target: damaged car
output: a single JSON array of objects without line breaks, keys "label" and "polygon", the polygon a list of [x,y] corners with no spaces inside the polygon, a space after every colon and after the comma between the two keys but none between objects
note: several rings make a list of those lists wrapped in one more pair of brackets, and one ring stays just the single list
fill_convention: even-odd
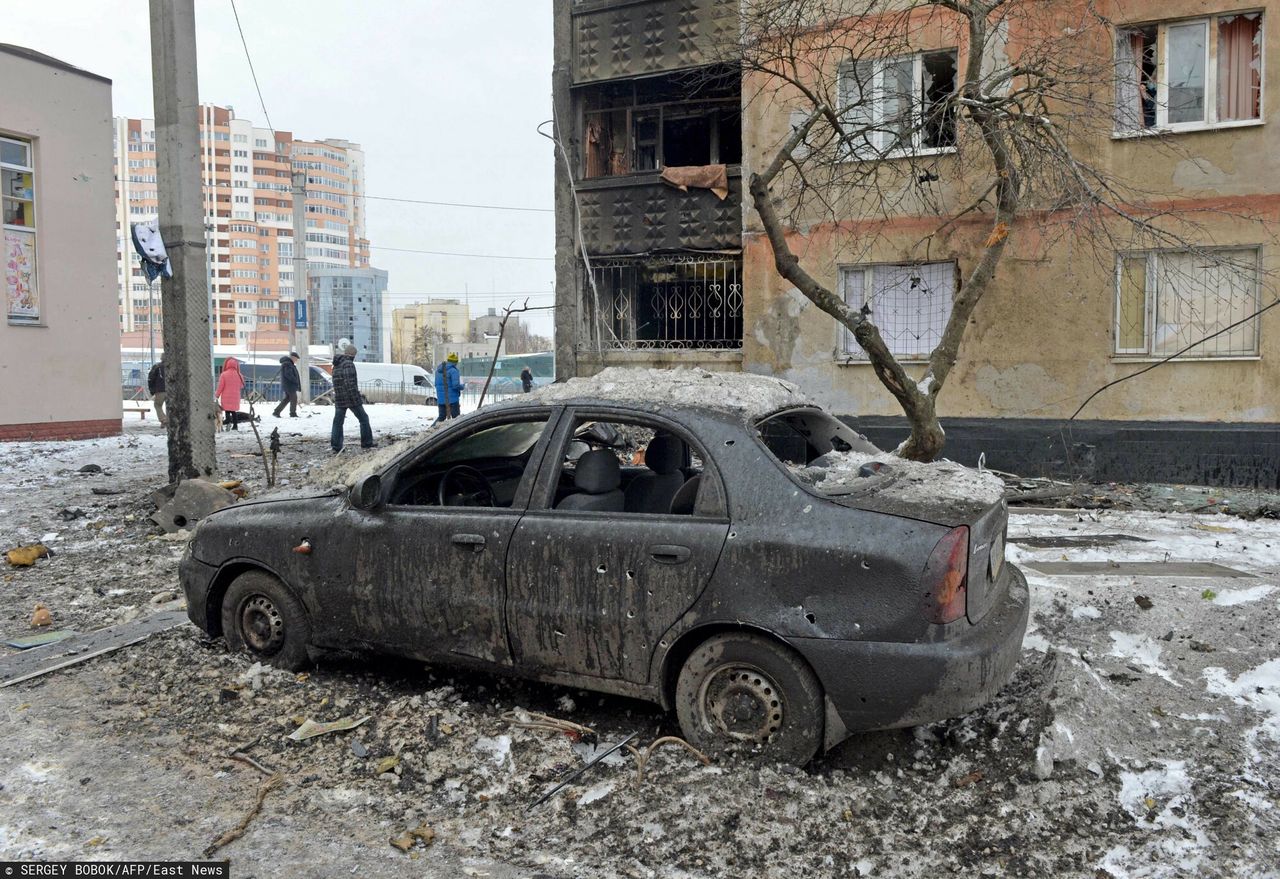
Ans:
[{"label": "damaged car", "polygon": [[1029,607],[1025,578],[1004,557],[1007,515],[998,478],[947,462],[920,465],[881,452],[855,431],[779,379],[687,370],[607,370],[591,379],[575,379],[465,416],[371,460],[342,487],[236,505],[207,517],[197,529],[179,568],[191,619],[199,628],[262,661],[296,670],[319,651],[360,649],[646,699],[675,712],[686,739],[702,749],[752,748],[771,759],[801,764],[857,731],[912,726],[962,714],[988,701],[1010,676],[1020,653]]}]

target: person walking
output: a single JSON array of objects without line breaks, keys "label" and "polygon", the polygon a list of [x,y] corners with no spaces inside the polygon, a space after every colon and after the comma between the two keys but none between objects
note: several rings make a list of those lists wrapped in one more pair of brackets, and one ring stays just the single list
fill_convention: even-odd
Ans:
[{"label": "person walking", "polygon": [[441,362],[436,371],[435,378],[436,394],[439,412],[437,422],[459,417],[460,411],[460,398],[462,386],[458,365],[459,359],[457,353],[450,353],[445,361]]},{"label": "person walking", "polygon": [[166,400],[164,359],[153,365],[148,374],[147,381],[147,388],[152,398],[155,412],[160,426],[166,427],[168,418],[165,410]]},{"label": "person walking", "polygon": [[236,416],[239,412],[241,401],[241,395],[244,385],[244,380],[239,367],[239,361],[232,357],[228,357],[219,376],[215,396],[224,414],[224,425],[230,425],[232,430],[238,430],[238,421]]},{"label": "person walking", "polygon": [[530,393],[533,387],[534,382],[534,378],[530,368],[526,364],[523,368],[520,374],[520,379],[524,393]]},{"label": "person walking", "polygon": [[290,410],[290,417],[297,417],[297,404],[302,385],[296,364],[300,358],[297,352],[291,352],[288,356],[280,357],[282,398],[273,412],[274,417],[280,417],[282,411],[287,404]]},{"label": "person walking", "polygon": [[334,391],[334,417],[331,435],[331,448],[335,454],[342,451],[344,444],[343,428],[346,413],[349,409],[359,421],[361,447],[366,449],[375,447],[369,419],[364,409],[358,385],[358,378],[354,360],[357,350],[354,345],[349,344],[334,358],[332,375]]}]

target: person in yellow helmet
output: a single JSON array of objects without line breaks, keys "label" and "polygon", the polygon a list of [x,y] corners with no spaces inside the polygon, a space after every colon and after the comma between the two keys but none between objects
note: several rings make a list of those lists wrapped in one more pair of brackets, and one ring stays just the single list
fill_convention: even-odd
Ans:
[{"label": "person in yellow helmet", "polygon": [[445,361],[441,362],[435,372],[436,395],[439,412],[437,422],[458,417],[460,413],[460,399],[462,387],[458,366],[459,358],[456,352],[448,355]]}]

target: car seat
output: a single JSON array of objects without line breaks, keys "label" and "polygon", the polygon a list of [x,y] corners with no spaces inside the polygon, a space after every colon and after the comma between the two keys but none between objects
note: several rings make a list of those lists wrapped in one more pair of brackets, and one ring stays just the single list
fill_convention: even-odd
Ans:
[{"label": "car seat", "polygon": [[625,511],[644,513],[669,513],[673,499],[686,480],[681,470],[685,460],[685,445],[683,441],[669,434],[659,433],[654,436],[645,452],[645,462],[648,472],[642,472],[632,479],[625,492]]},{"label": "car seat", "polygon": [[578,459],[574,475],[575,492],[562,499],[555,507],[559,510],[581,510],[615,512],[624,511],[624,495],[620,488],[621,480],[620,466],[614,453],[606,449],[597,449],[585,453]]}]

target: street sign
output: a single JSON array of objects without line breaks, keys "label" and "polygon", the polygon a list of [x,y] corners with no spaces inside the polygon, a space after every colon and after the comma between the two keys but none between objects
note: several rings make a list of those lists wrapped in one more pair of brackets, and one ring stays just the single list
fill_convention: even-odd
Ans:
[{"label": "street sign", "polygon": [[294,327],[297,329],[304,329],[308,327],[307,300],[301,299],[299,300],[294,300]]}]

